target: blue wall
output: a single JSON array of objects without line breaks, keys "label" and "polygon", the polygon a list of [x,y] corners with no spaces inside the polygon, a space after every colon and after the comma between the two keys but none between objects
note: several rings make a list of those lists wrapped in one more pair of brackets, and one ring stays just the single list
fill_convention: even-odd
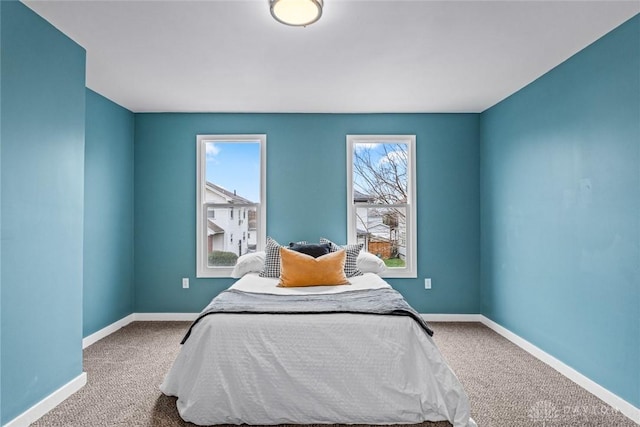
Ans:
[{"label": "blue wall", "polygon": [[[2,86],[1,69],[2,71],[2,48],[1,44],[2,32],[2,7],[0,7],[0,202],[1,200],[2,190],[1,169],[2,159],[1,155],[2,149],[2,96],[1,90]],[[2,214],[1,203],[0,205],[0,321],[2,317],[2,297],[1,299],[2,291],[2,243],[2,226],[1,228],[2,220]],[[0,323],[0,425],[2,422],[2,367],[1,363],[2,359],[2,328]]]},{"label": "blue wall", "polygon": [[[211,133],[267,133],[267,233],[280,242],[299,240],[317,241],[322,235],[343,244],[346,238],[346,134],[417,134],[418,227],[418,278],[390,280],[420,312],[455,313],[479,313],[479,116],[475,114],[392,114],[367,115],[323,114],[136,114],[135,147],[135,312],[198,312],[217,293],[233,282],[225,279],[195,279],[195,247],[196,135]],[[191,278],[191,288],[183,291],[180,281],[181,276]],[[433,278],[433,290],[424,290],[423,277]]]},{"label": "blue wall", "polygon": [[640,32],[640,18],[637,16],[525,88],[481,115],[481,294],[482,313],[551,354],[634,405],[640,406]]},{"label": "blue wall", "polygon": [[[418,278],[390,280],[421,313],[482,313],[570,365],[633,404],[640,407],[640,133],[640,71],[639,20],[638,16],[541,78],[483,114],[134,114],[84,87],[84,51],[19,2],[0,2],[1,61],[0,146],[0,320],[0,423],[7,422],[82,372],[81,339],[133,312],[197,312],[216,294],[231,284],[231,279],[195,279],[195,135],[201,133],[267,133],[268,142],[268,234],[283,242],[302,239],[314,241],[323,236],[342,243],[346,235],[346,134],[417,134],[418,226]],[[432,277],[434,289],[423,290],[423,277]],[[181,289],[180,277],[191,278],[191,289]]]},{"label": "blue wall", "polygon": [[2,118],[1,145],[2,291],[1,327],[2,353],[1,357],[2,423],[9,421],[43,398],[82,373],[82,276],[85,98],[85,51],[22,4],[2,1],[1,52]]},{"label": "blue wall", "polygon": [[86,103],[84,221],[84,258],[83,335],[87,336],[133,313],[133,260],[133,166],[134,114],[87,88]]}]

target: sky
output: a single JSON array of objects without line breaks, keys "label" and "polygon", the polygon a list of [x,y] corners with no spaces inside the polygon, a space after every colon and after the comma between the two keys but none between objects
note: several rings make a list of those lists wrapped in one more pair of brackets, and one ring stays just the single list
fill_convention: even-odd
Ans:
[{"label": "sky", "polygon": [[[353,147],[354,151],[363,154],[367,150],[373,163],[377,168],[383,168],[385,164],[396,159],[398,157],[402,157],[406,158],[408,145],[400,143],[383,143],[355,143]],[[354,188],[367,194],[368,185],[357,172],[354,166],[353,172]],[[387,153],[385,155],[385,148],[387,149]],[[406,170],[402,171],[406,174]]]},{"label": "sky", "polygon": [[256,142],[225,142],[218,141],[206,144],[206,180],[231,191],[236,191],[237,195],[255,202],[260,202],[260,144]]},{"label": "sky", "polygon": [[[254,202],[260,202],[260,144],[256,142],[233,142],[215,141],[206,143],[206,180],[231,191],[235,190],[238,195]],[[389,160],[383,154],[384,144],[378,143],[371,144],[357,143],[353,149],[358,150],[368,150],[371,154],[372,160],[380,166]],[[358,177],[354,176],[356,188],[360,187]],[[394,144],[390,144],[390,148],[401,148]],[[391,155],[395,154],[392,150]]]}]

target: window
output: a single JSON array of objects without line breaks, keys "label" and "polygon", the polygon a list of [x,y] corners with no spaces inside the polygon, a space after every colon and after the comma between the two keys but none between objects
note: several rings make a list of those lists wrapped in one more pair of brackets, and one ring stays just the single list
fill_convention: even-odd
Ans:
[{"label": "window", "polygon": [[[196,222],[197,277],[229,277],[237,258],[246,253],[264,249],[266,238],[266,135],[197,135],[197,193],[196,198],[197,224]],[[238,211],[235,220],[233,211]],[[234,241],[234,234],[239,237]]]},{"label": "window", "polygon": [[347,135],[347,199],[348,243],[364,243],[364,249],[383,259],[388,268],[385,277],[417,277],[416,199],[415,176],[415,135]]}]

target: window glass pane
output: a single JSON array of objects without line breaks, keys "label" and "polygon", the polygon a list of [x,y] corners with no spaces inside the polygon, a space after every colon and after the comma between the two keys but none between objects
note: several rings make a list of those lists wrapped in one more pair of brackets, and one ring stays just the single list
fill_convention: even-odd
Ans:
[{"label": "window glass pane", "polygon": [[365,207],[360,207],[356,209],[356,217],[357,243],[364,243],[364,249],[380,258],[384,261],[388,268],[402,268],[406,266],[407,247],[406,246],[406,208],[402,207]]},{"label": "window glass pane", "polygon": [[233,266],[238,256],[256,250],[256,217],[257,207],[239,206],[244,204],[260,202],[260,142],[238,142],[216,141],[206,143],[206,155],[205,174],[206,178],[205,203],[226,204],[231,206],[210,208],[207,211],[207,231],[208,263],[209,267]]},{"label": "window glass pane", "polygon": [[213,135],[197,135],[197,162],[196,167],[198,172],[196,201],[197,211],[196,240],[197,262],[197,277],[229,277],[238,257],[263,248],[266,240],[266,208],[264,199],[266,172],[266,135]]},{"label": "window glass pane", "polygon": [[388,268],[387,272],[382,273],[383,277],[417,277],[416,248],[416,213],[415,160],[414,156],[416,140],[415,135],[347,135],[347,169],[350,175],[347,184],[347,221],[348,243],[362,243],[368,252],[372,253],[383,259]]},{"label": "window glass pane", "polygon": [[[207,208],[207,239],[208,267],[233,266],[239,256],[256,251],[257,241],[257,206],[247,206],[225,207],[218,206]],[[241,219],[233,219],[231,212],[239,212],[243,212]],[[246,214],[246,219],[243,218]]]},{"label": "window glass pane", "polygon": [[206,155],[205,174],[207,187],[216,188],[216,193],[207,193],[207,197],[212,196],[214,200],[205,200],[210,203],[260,203],[260,142],[234,142],[216,141],[206,143]]},{"label": "window glass pane", "polygon": [[407,167],[408,163],[408,144],[401,143],[381,142],[370,143],[366,142],[355,142],[353,146],[353,203],[374,203],[389,204],[408,203]]}]

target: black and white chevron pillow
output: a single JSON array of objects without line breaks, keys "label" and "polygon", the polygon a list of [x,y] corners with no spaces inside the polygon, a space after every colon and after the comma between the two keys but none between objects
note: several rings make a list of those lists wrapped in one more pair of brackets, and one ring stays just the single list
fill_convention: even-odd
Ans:
[{"label": "black and white chevron pillow", "polygon": [[331,252],[336,252],[344,248],[346,252],[346,258],[344,270],[346,278],[363,275],[363,274],[357,267],[357,258],[364,245],[362,244],[350,244],[342,246],[336,244],[329,240],[325,238],[321,238],[320,241],[321,244],[328,243],[331,245]]},{"label": "black and white chevron pillow", "polygon": [[265,277],[278,278],[280,275],[280,253],[279,253],[281,245],[276,241],[268,236],[267,241],[265,248],[265,260],[264,267],[262,271],[259,275],[261,277]]},{"label": "black and white chevron pillow", "polygon": [[[267,242],[265,248],[265,257],[264,268],[259,274],[260,277],[278,278],[280,277],[280,251],[281,245],[274,239],[270,237],[267,237]],[[306,241],[295,242],[298,244],[306,244]]]}]

